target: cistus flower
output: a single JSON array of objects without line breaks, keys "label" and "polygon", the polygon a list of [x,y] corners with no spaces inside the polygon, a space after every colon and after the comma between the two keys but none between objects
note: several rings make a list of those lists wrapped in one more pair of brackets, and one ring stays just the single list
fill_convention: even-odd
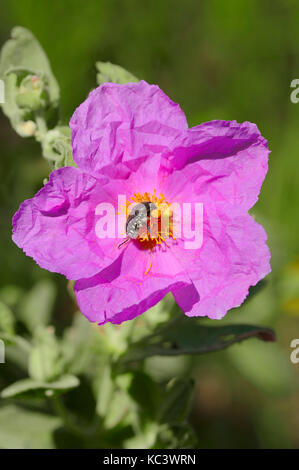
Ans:
[{"label": "cistus flower", "polygon": [[[142,82],[123,85],[108,83],[96,88],[76,110],[71,119],[73,157],[78,167],[65,167],[52,172],[48,183],[32,198],[23,202],[13,219],[13,241],[43,268],[59,273],[76,282],[74,288],[80,309],[89,320],[101,324],[109,322],[117,324],[136,317],[160,301],[170,291],[181,309],[189,316],[207,316],[213,319],[221,319],[228,310],[241,304],[248,294],[248,289],[270,272],[270,255],[264,229],[248,214],[248,210],[255,204],[267,171],[268,146],[254,123],[215,120],[189,129],[183,111],[156,86]],[[96,226],[99,219],[97,208],[100,203],[110,203],[117,209],[118,194],[124,194],[128,202],[143,203],[151,202],[164,213],[171,203],[203,203],[203,238],[201,246],[194,249],[185,249],[183,232],[180,238],[174,237],[170,226],[168,233],[162,233],[158,222],[158,236],[154,240],[146,233],[121,245],[124,239],[116,233],[115,237],[99,238],[96,234]],[[116,224],[118,215],[111,216]]]}]

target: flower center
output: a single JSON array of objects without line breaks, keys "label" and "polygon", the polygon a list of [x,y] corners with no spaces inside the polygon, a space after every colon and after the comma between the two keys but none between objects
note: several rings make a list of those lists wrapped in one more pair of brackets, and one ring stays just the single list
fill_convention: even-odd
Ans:
[{"label": "flower center", "polygon": [[[153,194],[148,192],[142,193],[138,192],[133,195],[126,203],[127,227],[128,225],[128,220],[133,228],[133,231],[136,226],[136,236],[128,235],[132,238],[137,239],[142,249],[151,249],[165,241],[169,238],[174,238],[173,233],[173,214],[170,207],[170,204],[161,192],[158,197],[155,189]],[[138,215],[138,210],[134,212],[134,207],[138,209],[139,205],[143,205],[145,209],[143,212],[143,218]],[[138,205],[133,207],[131,213],[129,208],[136,204]],[[137,211],[137,215],[134,219],[134,215]],[[134,226],[134,221],[136,219],[136,223]]]}]

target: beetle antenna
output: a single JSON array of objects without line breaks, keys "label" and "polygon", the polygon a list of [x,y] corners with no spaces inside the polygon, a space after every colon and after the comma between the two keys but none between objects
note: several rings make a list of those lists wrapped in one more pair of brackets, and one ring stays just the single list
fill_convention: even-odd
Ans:
[{"label": "beetle antenna", "polygon": [[127,238],[122,242],[118,245],[118,249],[119,248],[123,245],[127,243],[129,240],[130,242],[130,238],[129,237]]}]

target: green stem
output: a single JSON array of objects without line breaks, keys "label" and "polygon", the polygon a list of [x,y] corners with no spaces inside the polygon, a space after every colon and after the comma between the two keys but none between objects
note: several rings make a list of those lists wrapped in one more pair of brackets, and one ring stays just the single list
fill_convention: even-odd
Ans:
[{"label": "green stem", "polygon": [[77,425],[74,419],[64,405],[60,397],[56,394],[54,394],[51,398],[52,406],[56,414],[61,417],[62,420],[68,430],[72,433],[80,437],[81,439],[84,434],[82,427]]},{"label": "green stem", "polygon": [[38,135],[37,140],[41,142],[44,138],[48,130],[47,126],[43,113],[39,112],[37,112],[35,116],[35,119],[37,127],[37,131]]}]

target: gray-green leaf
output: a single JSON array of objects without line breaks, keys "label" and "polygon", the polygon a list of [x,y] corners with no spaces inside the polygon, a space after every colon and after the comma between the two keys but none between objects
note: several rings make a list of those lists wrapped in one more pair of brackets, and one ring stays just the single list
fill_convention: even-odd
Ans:
[{"label": "gray-green leaf", "polygon": [[14,326],[15,324],[15,319],[13,313],[9,307],[2,302],[0,300],[0,331],[13,335],[15,330]]},{"label": "gray-green leaf", "polygon": [[60,377],[57,381],[49,382],[40,382],[29,378],[27,379],[20,380],[5,388],[1,393],[1,398],[27,398],[38,397],[51,396],[55,393],[62,393],[74,388],[78,386],[80,382],[76,376],[70,375],[65,375]]},{"label": "gray-green leaf", "polygon": [[46,329],[42,328],[36,329],[34,340],[34,345],[31,351],[29,359],[29,374],[32,379],[39,382],[50,382],[56,380],[63,372],[64,368],[64,364],[59,343],[55,336],[54,330],[50,327]]},{"label": "gray-green leaf", "polygon": [[0,409],[0,448],[5,449],[42,449],[55,448],[55,443],[53,434],[56,429],[61,426],[61,422],[60,418],[37,412],[30,411],[17,406],[10,405]]},{"label": "gray-green leaf", "polygon": [[34,332],[37,327],[42,326],[46,326],[49,324],[56,295],[55,284],[49,280],[41,280],[33,286],[33,288],[24,296],[24,300],[20,305],[18,310],[19,318],[31,332]]},{"label": "gray-green leaf", "polygon": [[138,82],[139,79],[122,67],[118,65],[113,64],[109,62],[96,62],[96,68],[98,72],[97,75],[97,81],[98,85],[100,85],[107,82],[111,82],[119,84],[125,84],[131,82]]}]

